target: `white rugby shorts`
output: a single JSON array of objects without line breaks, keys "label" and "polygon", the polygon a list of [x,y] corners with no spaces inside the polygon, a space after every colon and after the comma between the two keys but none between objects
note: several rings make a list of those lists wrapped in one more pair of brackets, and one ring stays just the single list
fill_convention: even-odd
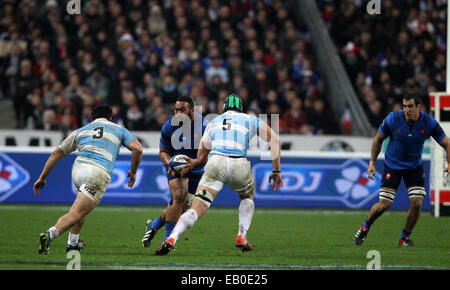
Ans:
[{"label": "white rugby shorts", "polygon": [[212,155],[205,166],[203,175],[199,183],[199,185],[205,186],[213,189],[219,192],[227,183],[231,189],[241,194],[249,193],[254,187],[250,163],[246,158],[231,158],[219,155]]},{"label": "white rugby shorts", "polygon": [[103,169],[99,167],[85,163],[79,162],[74,162],[72,170],[72,180],[74,184],[78,191],[83,193],[92,200],[96,203],[99,204],[111,180],[111,176]]}]

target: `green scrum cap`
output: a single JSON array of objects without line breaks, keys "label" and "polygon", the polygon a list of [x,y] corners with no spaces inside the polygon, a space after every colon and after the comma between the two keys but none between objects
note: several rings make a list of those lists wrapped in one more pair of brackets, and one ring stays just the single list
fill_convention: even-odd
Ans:
[{"label": "green scrum cap", "polygon": [[243,110],[243,105],[242,101],[239,96],[235,94],[232,94],[225,98],[223,106],[223,111],[225,112],[229,110],[235,110],[239,112],[242,112]]}]

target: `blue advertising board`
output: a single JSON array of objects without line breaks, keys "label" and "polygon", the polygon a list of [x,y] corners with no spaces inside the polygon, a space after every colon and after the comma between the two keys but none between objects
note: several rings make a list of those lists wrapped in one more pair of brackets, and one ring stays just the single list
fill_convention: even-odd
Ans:
[{"label": "blue advertising board", "polygon": [[[255,181],[255,205],[262,207],[332,208],[368,209],[378,200],[378,191],[383,170],[383,159],[379,158],[376,164],[375,180],[368,179],[366,173],[370,156],[348,153],[335,154],[318,152],[313,155],[309,154],[289,152],[282,160],[282,173],[284,184],[283,190],[275,192],[271,190],[268,179],[272,169],[271,161],[262,159],[257,155],[249,156]],[[42,203],[71,204],[75,198],[76,190],[71,181],[71,168],[76,155],[72,154],[60,160],[51,173],[44,188],[39,195],[35,196],[32,188],[51,152],[15,151],[0,152],[0,203]],[[131,190],[127,185],[127,174],[130,164],[130,154],[121,154],[116,163],[110,185],[100,204],[131,205],[165,205],[170,201],[171,197],[164,168],[156,152],[145,153],[137,175],[135,185]],[[240,203],[236,194],[227,185],[214,201],[213,206],[236,206]],[[409,209],[409,203],[406,189],[402,181],[391,209]],[[430,210],[429,193],[424,200],[423,210]],[[427,176],[430,170],[430,160],[424,159],[424,168]],[[429,192],[429,178],[426,178],[426,191]]]}]

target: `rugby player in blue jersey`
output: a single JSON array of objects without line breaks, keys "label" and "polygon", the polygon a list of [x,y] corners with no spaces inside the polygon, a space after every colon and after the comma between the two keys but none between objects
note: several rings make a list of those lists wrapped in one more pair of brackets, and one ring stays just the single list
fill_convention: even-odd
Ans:
[{"label": "rugby player in blue jersey", "polygon": [[237,194],[241,200],[239,207],[239,226],[235,246],[244,251],[250,251],[254,248],[247,240],[247,235],[252,219],[254,211],[254,179],[251,172],[250,163],[247,159],[247,152],[250,141],[256,134],[265,141],[270,142],[273,171],[269,178],[269,184],[273,179],[272,190],[279,190],[283,185],[280,164],[280,147],[278,135],[264,122],[260,118],[243,113],[243,104],[239,96],[232,94],[225,99],[223,107],[224,113],[213,119],[209,124],[201,140],[200,146],[196,159],[188,159],[188,164],[183,167],[181,174],[186,174],[195,167],[206,163],[205,171],[196,190],[195,198],[190,209],[182,215],[171,234],[155,253],[157,255],[166,255],[172,250],[180,235],[193,226],[206,212],[217,195],[227,183]]},{"label": "rugby player in blue jersey", "polygon": [[153,220],[147,220],[147,229],[142,240],[143,247],[149,247],[157,231],[165,225],[165,233],[163,241],[169,236],[182,213],[190,206],[194,197],[195,190],[203,174],[204,166],[197,166],[187,174],[183,176],[172,171],[168,165],[171,158],[176,155],[182,154],[192,158],[196,158],[200,140],[208,123],[207,119],[200,114],[195,113],[193,100],[189,97],[185,96],[180,96],[175,103],[174,116],[165,122],[161,129],[160,146],[160,151],[159,155],[163,165],[167,168],[167,177],[170,190],[172,195],[172,199],[159,217]]},{"label": "rugby player in blue jersey", "polygon": [[390,208],[394,200],[397,189],[401,182],[402,178],[407,188],[410,206],[398,245],[400,247],[404,246],[411,247],[415,245],[410,238],[413,229],[420,217],[423,199],[426,195],[425,188],[425,177],[422,159],[422,153],[425,140],[431,136],[441,146],[446,150],[448,167],[450,164],[450,146],[447,136],[434,118],[420,110],[421,107],[419,97],[411,95],[405,95],[402,100],[403,109],[390,113],[381,124],[373,141],[371,151],[371,157],[367,174],[372,181],[375,173],[375,162],[380,152],[384,138],[391,137],[385,155],[384,170],[381,183],[378,202],[372,206],[366,219],[355,234],[354,242],[357,246],[362,244],[375,220]]},{"label": "rugby player in blue jersey", "polygon": [[131,167],[128,173],[129,180],[127,185],[131,188],[135,184],[137,170],[142,158],[142,146],[135,136],[124,127],[111,122],[112,112],[111,107],[104,105],[98,105],[92,111],[92,122],[74,131],[56,148],[47,161],[40,176],[34,184],[34,194],[38,195],[40,190],[44,188],[48,176],[60,159],[78,149],[77,157],[74,162],[72,170],[72,180],[77,189],[77,196],[68,213],[60,217],[55,225],[39,235],[39,254],[48,254],[51,241],[70,228],[66,251],[82,249],[86,244],[79,239],[79,234],[88,214],[99,204],[110,182],[115,163],[122,145],[128,148],[131,152]]}]

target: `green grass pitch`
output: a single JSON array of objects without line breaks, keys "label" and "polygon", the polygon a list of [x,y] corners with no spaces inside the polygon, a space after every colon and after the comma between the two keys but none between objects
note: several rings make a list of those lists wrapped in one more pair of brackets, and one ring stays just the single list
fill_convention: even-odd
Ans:
[{"label": "green grass pitch", "polygon": [[[255,251],[242,253],[235,245],[238,217],[237,208],[211,208],[208,213],[180,238],[175,249],[167,256],[154,256],[153,252],[162,242],[164,228],[158,232],[150,248],[143,248],[140,242],[145,230],[145,219],[157,217],[162,211],[163,207],[127,207],[99,205],[88,217],[81,234],[87,245],[81,253],[81,269],[91,270],[102,269],[204,269],[211,270],[234,269],[282,270],[323,269],[365,269],[373,257],[367,255],[372,249],[380,252],[381,269],[450,269],[450,217],[433,218],[428,211],[423,213],[411,237],[417,246],[413,248],[396,248],[405,219],[406,211],[389,211],[376,221],[363,245],[357,247],[353,243],[353,236],[367,214],[367,210],[321,210],[256,208],[248,238],[255,247]],[[25,270],[64,270],[71,259],[66,256],[65,247],[68,232],[64,233],[53,241],[48,255],[38,255],[38,238],[40,233],[54,225],[58,218],[69,209],[69,205],[42,205],[0,204],[1,229],[0,234],[0,269]]]}]

